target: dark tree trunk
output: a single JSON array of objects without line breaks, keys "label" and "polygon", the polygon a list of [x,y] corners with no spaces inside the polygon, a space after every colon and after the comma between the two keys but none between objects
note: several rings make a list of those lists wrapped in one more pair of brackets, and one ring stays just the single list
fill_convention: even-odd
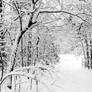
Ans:
[{"label": "dark tree trunk", "polygon": [[86,56],[85,67],[87,67],[89,70],[90,66],[90,59],[89,46],[88,41],[89,40],[85,39],[86,51]]},{"label": "dark tree trunk", "polygon": [[92,40],[90,40],[90,63],[91,65],[90,66],[92,70]]}]

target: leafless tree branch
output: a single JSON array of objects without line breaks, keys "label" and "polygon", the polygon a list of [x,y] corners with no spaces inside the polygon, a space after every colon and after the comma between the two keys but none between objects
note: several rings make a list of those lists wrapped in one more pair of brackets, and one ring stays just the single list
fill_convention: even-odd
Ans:
[{"label": "leafless tree branch", "polygon": [[89,25],[90,23],[81,17],[76,14],[71,13],[66,11],[61,10],[59,11],[40,11],[39,14],[50,13],[64,13],[77,17],[83,21],[88,23]]},{"label": "leafless tree branch", "polygon": [[3,78],[0,83],[1,86],[2,84],[7,77],[14,75],[19,75],[31,78],[33,79],[35,77],[30,74],[23,73],[19,72],[15,72],[11,71],[13,72],[9,73],[3,77]]}]

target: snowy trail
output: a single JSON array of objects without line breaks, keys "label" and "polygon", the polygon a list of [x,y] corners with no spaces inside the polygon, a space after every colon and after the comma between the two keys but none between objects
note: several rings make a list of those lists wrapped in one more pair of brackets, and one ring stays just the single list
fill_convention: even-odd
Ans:
[{"label": "snowy trail", "polygon": [[[73,71],[75,70],[71,71],[73,70],[68,71],[70,70],[66,70],[64,69],[63,71],[63,69],[59,72],[61,72],[61,76],[62,76],[60,80],[61,82],[60,86],[61,84],[63,88],[62,92],[92,92],[92,74],[91,70],[90,72],[86,71],[80,71],[82,70],[75,71],[77,70]],[[57,90],[56,92],[58,92]]]},{"label": "snowy trail", "polygon": [[[81,59],[76,58],[73,56],[63,56],[60,61],[60,64],[56,65],[56,69],[57,73],[56,71],[55,76],[57,76],[55,81],[56,82],[52,84],[54,85],[49,85],[50,83],[48,78],[43,81],[46,81],[46,85],[45,86],[41,85],[39,87],[39,92],[92,92],[92,70],[88,70],[82,67],[81,63]],[[20,92],[30,92],[30,80],[26,79],[22,79],[26,81],[26,83],[25,81],[23,86],[20,87],[22,88]],[[6,87],[6,90],[5,87],[4,87],[2,92],[13,92]],[[34,92],[36,91],[31,91]]]},{"label": "snowy trail", "polygon": [[60,84],[58,80],[58,84],[62,85],[62,87],[63,89],[59,91],[60,90],[56,91],[53,92],[92,92],[92,71],[90,70],[84,69],[81,64],[81,61],[78,61],[78,58],[77,60],[72,58],[69,60],[68,58],[66,61],[66,58],[65,58],[61,59],[61,61],[62,63],[58,65],[57,64],[58,71],[59,69],[60,75],[58,76],[62,76],[60,78],[61,83],[60,81]]}]

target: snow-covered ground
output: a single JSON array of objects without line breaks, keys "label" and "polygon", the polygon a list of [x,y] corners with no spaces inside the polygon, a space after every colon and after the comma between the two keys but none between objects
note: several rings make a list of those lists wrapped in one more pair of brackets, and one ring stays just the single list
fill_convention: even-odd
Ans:
[{"label": "snow-covered ground", "polygon": [[[60,64],[56,65],[56,71],[57,71],[55,75],[56,76],[56,80],[51,84],[53,85],[49,85],[49,80],[48,78],[43,81],[47,84],[39,85],[39,92],[92,92],[92,71],[90,70],[88,70],[82,67],[82,58],[78,56],[72,55],[60,55],[61,59],[60,60]],[[21,87],[22,90],[19,92],[30,92],[30,80],[26,80],[26,78],[24,84],[27,84]],[[9,91],[6,87],[6,92],[11,92],[13,91]],[[35,92],[34,90],[33,92]]]},{"label": "snow-covered ground", "polygon": [[82,65],[83,56],[78,56],[70,54],[62,54],[64,55],[59,55],[60,57],[60,62],[59,67],[64,68],[62,69],[66,68],[64,69],[69,69],[70,71],[70,69],[74,70],[78,70],[83,68]]},{"label": "snow-covered ground", "polygon": [[61,75],[61,79],[59,80],[63,81],[61,83],[63,89],[60,91],[55,91],[58,92],[92,92],[92,71],[90,70],[85,69],[82,65],[82,58],[74,55],[60,55],[61,58],[59,66],[58,64],[57,67],[61,73],[60,73]]}]

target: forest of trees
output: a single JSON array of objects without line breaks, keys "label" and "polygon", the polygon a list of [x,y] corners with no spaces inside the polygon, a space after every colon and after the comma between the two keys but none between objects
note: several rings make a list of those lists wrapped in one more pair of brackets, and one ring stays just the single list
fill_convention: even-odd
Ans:
[{"label": "forest of trees", "polygon": [[[84,66],[91,70],[92,66],[92,34],[91,30],[92,26],[92,1],[90,0],[74,0],[74,2],[71,0],[69,4],[69,2],[65,2],[62,0],[0,0],[0,65],[1,73],[0,84],[1,88],[5,80],[9,81],[8,82],[6,86],[14,92],[16,92],[15,89],[15,84],[13,80],[17,80],[17,77],[24,76],[28,78],[28,79],[35,80],[36,84],[37,87],[40,80],[40,77],[42,73],[46,73],[47,72],[53,75],[54,66],[58,63],[59,63],[59,54],[62,53],[70,53],[71,51],[75,52],[75,49],[80,48],[77,52],[79,55],[79,53],[83,55],[84,55]],[[58,43],[59,40],[61,44]],[[66,44],[63,46],[62,44]]]}]

